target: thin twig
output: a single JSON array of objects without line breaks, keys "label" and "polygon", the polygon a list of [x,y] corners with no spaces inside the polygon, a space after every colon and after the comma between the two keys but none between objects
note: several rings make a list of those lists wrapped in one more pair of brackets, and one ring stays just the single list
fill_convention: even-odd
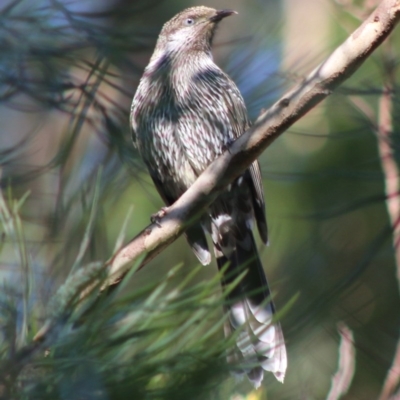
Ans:
[{"label": "thin twig", "polygon": [[387,400],[392,399],[395,395],[394,393],[396,389],[400,379],[400,339],[397,345],[395,356],[392,365],[388,371],[382,391],[380,395],[379,400]]},{"label": "thin twig", "polygon": [[330,391],[327,397],[327,400],[338,400],[347,393],[353,378],[355,370],[355,351],[353,333],[345,324],[341,323],[338,328],[341,339],[339,350],[339,357],[338,370],[332,378],[332,382]]}]

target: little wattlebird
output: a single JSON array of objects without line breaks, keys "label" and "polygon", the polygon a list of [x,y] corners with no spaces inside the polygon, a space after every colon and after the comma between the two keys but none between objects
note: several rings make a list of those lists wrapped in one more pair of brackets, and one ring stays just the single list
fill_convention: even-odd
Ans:
[{"label": "little wattlebird", "polygon": [[[178,14],[164,25],[158,39],[155,50],[138,86],[131,109],[131,124],[134,142],[147,166],[157,189],[166,204],[170,205],[184,193],[211,162],[223,152],[239,136],[249,128],[249,122],[244,101],[236,85],[213,61],[211,50],[212,41],[218,22],[236,12],[229,10],[218,10],[201,6],[188,9]],[[227,285],[246,270],[244,277],[228,296],[226,310],[228,315],[224,334],[229,335],[239,328],[235,349],[229,353],[228,359],[237,363],[242,373],[246,373],[255,386],[259,386],[263,378],[264,370],[272,372],[279,381],[283,382],[287,364],[286,350],[280,324],[273,320],[275,310],[252,232],[252,226],[255,219],[262,240],[267,243],[267,229],[262,181],[259,164],[257,160],[221,194],[202,217],[199,223],[186,231],[187,240],[201,263],[205,265],[211,262],[211,255],[206,240],[205,231],[211,234],[217,264],[220,269],[229,263],[224,275],[222,286]]]}]

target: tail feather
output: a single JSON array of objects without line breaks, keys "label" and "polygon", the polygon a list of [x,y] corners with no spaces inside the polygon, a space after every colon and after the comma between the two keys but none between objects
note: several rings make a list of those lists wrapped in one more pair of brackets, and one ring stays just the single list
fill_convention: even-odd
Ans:
[{"label": "tail feather", "polygon": [[228,296],[226,310],[229,316],[225,328],[225,334],[229,335],[241,328],[236,344],[237,350],[228,356],[229,362],[238,362],[244,372],[256,387],[260,385],[263,378],[263,370],[272,372],[279,381],[283,382],[287,365],[286,349],[280,324],[273,320],[275,309],[262,265],[260,261],[252,232],[247,229],[247,234],[242,236],[245,240],[236,243],[234,250],[226,257],[220,249],[219,243],[214,243],[219,270],[228,263],[228,267],[225,269],[222,285],[226,286],[246,269],[246,274],[239,284]]},{"label": "tail feather", "polygon": [[202,226],[199,224],[193,226],[188,229],[185,233],[187,240],[192,249],[192,250],[198,259],[203,265],[208,265],[211,261],[211,256],[210,252],[208,248],[206,237]]}]

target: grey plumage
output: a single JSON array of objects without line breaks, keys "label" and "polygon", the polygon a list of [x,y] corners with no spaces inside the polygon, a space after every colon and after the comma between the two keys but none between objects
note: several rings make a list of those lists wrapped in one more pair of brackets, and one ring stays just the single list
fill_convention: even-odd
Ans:
[{"label": "grey plumage", "polygon": [[[159,36],[155,50],[141,80],[132,103],[131,120],[133,139],[145,162],[158,191],[167,205],[171,204],[187,190],[210,163],[250,126],[242,96],[233,81],[214,63],[211,52],[211,45],[215,30],[220,20],[234,13],[230,10],[216,10],[205,7],[193,7],[182,12],[166,23]],[[280,324],[272,320],[275,311],[261,262],[258,255],[252,231],[253,221],[255,220],[262,240],[267,243],[267,228],[263,190],[259,165],[257,161],[215,201],[199,224],[188,229],[186,235],[189,243],[201,263],[207,264],[212,260],[205,236],[206,231],[211,234],[215,256],[220,269],[229,262],[223,285],[228,283],[244,270],[248,270],[244,279],[229,297],[226,310],[229,314],[229,320],[225,327],[227,336],[244,324],[237,342],[237,349],[229,354],[229,360],[238,361],[256,387],[263,380],[263,370],[272,371],[278,380],[283,381],[287,364],[286,351]]]}]

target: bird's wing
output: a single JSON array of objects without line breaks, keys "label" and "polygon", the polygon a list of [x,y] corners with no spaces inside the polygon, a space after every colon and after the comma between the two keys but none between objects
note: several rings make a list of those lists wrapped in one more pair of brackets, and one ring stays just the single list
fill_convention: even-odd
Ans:
[{"label": "bird's wing", "polygon": [[[237,138],[245,132],[250,126],[244,101],[237,87],[234,83],[227,75],[226,80],[225,89],[222,93],[224,94],[224,100],[227,106],[228,114],[235,138]],[[255,217],[260,235],[264,243],[268,243],[268,233],[265,208],[265,202],[261,172],[259,163],[256,159],[249,168],[249,185],[251,189],[253,197],[253,205]]]},{"label": "bird's wing", "polygon": [[253,206],[257,225],[261,239],[266,245],[268,242],[268,229],[266,217],[265,204],[261,172],[259,163],[256,159],[252,164],[249,169],[251,180],[250,186],[253,196]]},{"label": "bird's wing", "polygon": [[[196,224],[186,229],[185,235],[193,251],[199,260],[203,265],[208,265],[211,261],[211,255],[208,246],[204,231],[200,224]],[[168,189],[169,185],[164,182],[164,184],[160,179],[159,174],[152,166],[148,164],[147,166],[151,177],[158,192],[166,205],[169,206],[173,204],[177,199]],[[132,137],[135,142],[135,133],[131,122],[131,127]]]},{"label": "bird's wing", "polygon": [[135,148],[137,148],[137,137],[136,132],[134,128],[134,117],[133,119],[134,113],[133,109],[134,107],[134,101],[133,101],[131,106],[129,118],[129,122],[131,134],[132,141]]}]

